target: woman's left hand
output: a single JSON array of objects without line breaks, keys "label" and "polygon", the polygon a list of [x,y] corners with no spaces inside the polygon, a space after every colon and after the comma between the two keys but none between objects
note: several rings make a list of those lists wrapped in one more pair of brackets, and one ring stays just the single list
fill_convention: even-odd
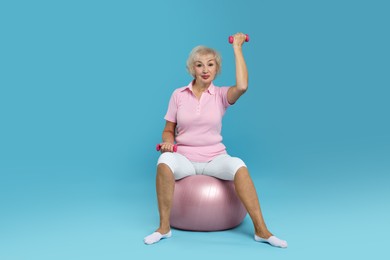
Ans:
[{"label": "woman's left hand", "polygon": [[241,47],[244,43],[246,39],[246,35],[242,33],[237,33],[233,35],[234,40],[232,45],[234,46],[232,47]]}]

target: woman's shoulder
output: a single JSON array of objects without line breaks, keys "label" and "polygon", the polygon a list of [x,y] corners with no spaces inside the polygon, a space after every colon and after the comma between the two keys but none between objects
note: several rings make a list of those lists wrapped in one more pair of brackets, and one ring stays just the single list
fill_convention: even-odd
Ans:
[{"label": "woman's shoulder", "polygon": [[230,87],[228,86],[214,86],[214,91],[219,94],[223,94],[227,92]]},{"label": "woman's shoulder", "polygon": [[191,84],[177,88],[173,90],[173,94],[178,94],[180,93],[185,91],[183,90],[189,89]]},{"label": "woman's shoulder", "polygon": [[182,87],[177,88],[173,91],[176,92],[181,92],[190,87],[186,86],[184,86]]},{"label": "woman's shoulder", "polygon": [[172,96],[177,96],[175,97],[180,96],[180,94],[184,91],[186,87],[179,87],[181,88],[177,88],[172,91]]}]

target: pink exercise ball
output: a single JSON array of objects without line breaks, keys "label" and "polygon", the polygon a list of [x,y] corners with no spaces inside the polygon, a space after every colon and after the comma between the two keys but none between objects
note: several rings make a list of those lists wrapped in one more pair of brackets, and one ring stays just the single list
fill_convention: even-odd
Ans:
[{"label": "pink exercise ball", "polygon": [[197,231],[213,231],[230,229],[239,225],[243,220],[247,213],[245,208],[236,194],[233,181],[227,181],[204,175],[194,175],[176,181],[173,201],[173,205],[171,210],[170,221],[172,227],[179,229]]}]

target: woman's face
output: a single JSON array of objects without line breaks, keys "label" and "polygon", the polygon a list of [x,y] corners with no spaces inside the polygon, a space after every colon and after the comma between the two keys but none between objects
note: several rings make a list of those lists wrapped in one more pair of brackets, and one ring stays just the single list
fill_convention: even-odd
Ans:
[{"label": "woman's face", "polygon": [[207,54],[205,55],[199,55],[194,64],[195,78],[196,81],[204,84],[208,84],[212,82],[214,79],[216,75],[217,68],[217,64],[215,60],[215,56],[212,54]]}]

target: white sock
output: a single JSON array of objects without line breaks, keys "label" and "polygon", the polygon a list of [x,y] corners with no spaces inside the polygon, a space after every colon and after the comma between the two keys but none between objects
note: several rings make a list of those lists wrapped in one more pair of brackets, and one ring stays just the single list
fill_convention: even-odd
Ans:
[{"label": "white sock", "polygon": [[160,232],[155,232],[148,236],[144,238],[144,243],[149,245],[155,243],[159,242],[160,240],[164,238],[168,238],[172,236],[172,232],[170,230],[168,233],[164,234],[158,233]]},{"label": "white sock", "polygon": [[256,235],[254,237],[256,241],[261,242],[265,242],[270,244],[271,245],[276,247],[287,248],[288,245],[286,241],[280,239],[275,236],[272,236],[267,239],[264,239]]}]

